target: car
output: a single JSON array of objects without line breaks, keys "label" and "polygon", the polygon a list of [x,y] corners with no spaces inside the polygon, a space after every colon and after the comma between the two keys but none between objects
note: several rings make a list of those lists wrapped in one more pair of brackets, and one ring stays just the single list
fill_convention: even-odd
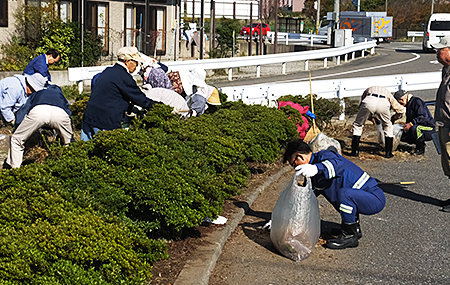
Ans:
[{"label": "car", "polygon": [[[259,35],[261,32],[261,24],[262,26],[262,34],[265,36],[268,34],[266,33],[271,31],[270,26],[264,23],[252,23],[252,35],[255,36]],[[241,36],[250,35],[250,25],[247,25],[243,27],[242,28],[240,32]]]}]

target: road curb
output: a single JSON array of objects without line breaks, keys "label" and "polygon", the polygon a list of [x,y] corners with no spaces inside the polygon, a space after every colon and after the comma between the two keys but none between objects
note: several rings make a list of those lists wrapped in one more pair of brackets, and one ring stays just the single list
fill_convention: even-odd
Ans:
[{"label": "road curb", "polygon": [[200,245],[196,250],[196,257],[193,259],[188,261],[174,283],[174,285],[185,285],[189,284],[196,285],[207,285],[209,281],[209,278],[222,251],[224,245],[230,235],[235,229],[244,216],[246,211],[250,208],[252,204],[263,191],[287,172],[293,168],[289,166],[285,166],[277,173],[269,177],[264,184],[251,193],[246,200],[247,206],[239,209],[237,213],[231,218],[223,230],[213,233],[207,240],[204,245]]}]

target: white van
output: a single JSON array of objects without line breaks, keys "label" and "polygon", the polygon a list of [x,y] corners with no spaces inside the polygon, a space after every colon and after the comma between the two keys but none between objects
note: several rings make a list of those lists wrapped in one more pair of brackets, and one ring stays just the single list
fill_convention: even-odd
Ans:
[{"label": "white van", "polygon": [[429,51],[433,50],[431,45],[439,42],[441,38],[447,35],[450,35],[450,13],[437,13],[431,15],[428,21],[424,26],[424,33],[423,42],[422,46],[424,51]]}]

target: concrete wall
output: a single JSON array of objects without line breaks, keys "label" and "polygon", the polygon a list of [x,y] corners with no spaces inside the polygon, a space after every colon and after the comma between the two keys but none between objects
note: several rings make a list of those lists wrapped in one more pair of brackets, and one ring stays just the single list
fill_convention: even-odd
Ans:
[{"label": "concrete wall", "polygon": [[[15,21],[13,15],[17,8],[23,5],[24,4],[24,0],[8,0],[8,27],[0,27],[0,46],[5,43],[9,41],[8,40],[13,33],[15,29]],[[2,56],[0,53],[0,57]]]}]

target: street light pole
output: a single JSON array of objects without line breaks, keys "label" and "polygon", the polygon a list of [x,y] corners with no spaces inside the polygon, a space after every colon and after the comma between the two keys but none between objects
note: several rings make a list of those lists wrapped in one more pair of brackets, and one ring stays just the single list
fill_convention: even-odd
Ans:
[{"label": "street light pole", "polygon": [[431,14],[433,14],[434,10],[434,0],[432,0],[431,10]]}]

